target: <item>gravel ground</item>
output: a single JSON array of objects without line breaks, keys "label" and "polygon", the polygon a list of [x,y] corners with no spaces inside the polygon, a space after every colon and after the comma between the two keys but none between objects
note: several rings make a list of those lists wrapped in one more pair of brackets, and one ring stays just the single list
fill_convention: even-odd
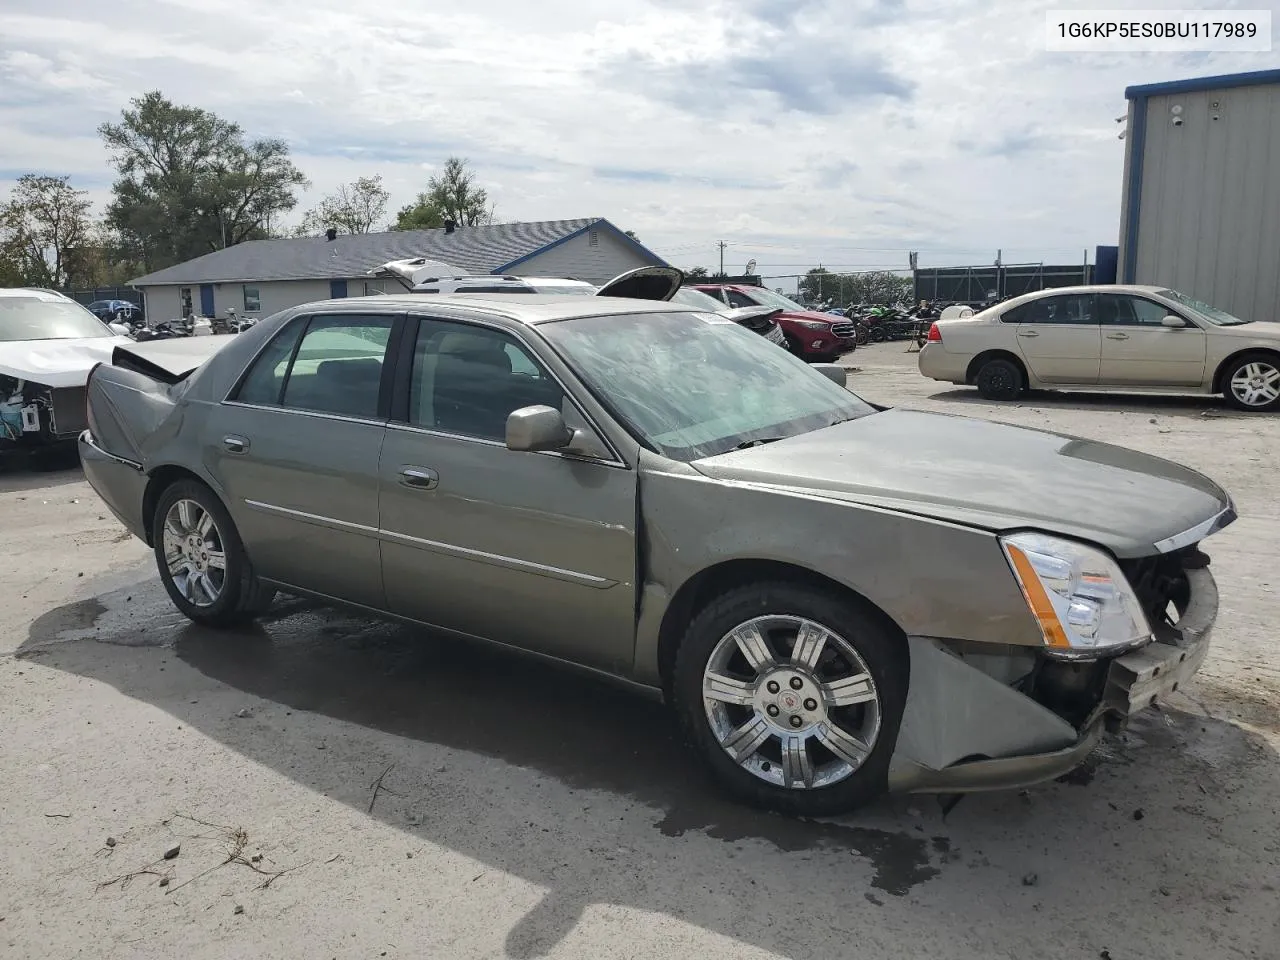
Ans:
[{"label": "gravel ground", "polygon": [[1272,484],[1280,418],[1233,415],[1216,400],[1046,395],[1003,406],[918,377],[904,344],[880,344],[851,356],[850,388],[877,402],[984,417],[1124,443],[1204,470],[1232,491],[1243,518],[1210,542],[1223,603],[1210,659],[1194,685],[1105,744],[1079,776],[1029,791],[968,797],[946,815],[933,797],[894,798],[837,823],[797,823],[726,804],[707,787],[659,706],[564,673],[298,601],[283,601],[261,627],[228,637],[192,627],[171,611],[155,578],[148,550],[122,532],[75,469],[0,474],[0,544],[11,582],[0,615],[0,829],[7,867],[0,875],[0,955],[7,957],[510,957],[939,958],[1185,958],[1280,957],[1280,660],[1275,651],[1271,558],[1280,530]]}]

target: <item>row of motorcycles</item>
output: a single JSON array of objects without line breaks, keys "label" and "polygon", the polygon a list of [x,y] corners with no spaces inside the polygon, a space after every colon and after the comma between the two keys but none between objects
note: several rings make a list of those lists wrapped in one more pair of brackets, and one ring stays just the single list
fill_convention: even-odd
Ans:
[{"label": "row of motorcycles", "polygon": [[142,318],[131,318],[119,321],[112,326],[127,326],[127,336],[136,341],[143,342],[198,336],[240,333],[251,328],[258,322],[257,318],[239,317],[234,309],[230,309],[226,318],[191,316],[163,321],[150,325]]}]

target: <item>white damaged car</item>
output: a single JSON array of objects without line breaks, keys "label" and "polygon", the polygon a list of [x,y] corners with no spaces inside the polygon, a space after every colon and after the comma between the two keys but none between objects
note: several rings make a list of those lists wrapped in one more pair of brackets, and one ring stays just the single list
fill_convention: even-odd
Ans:
[{"label": "white damaged car", "polygon": [[130,339],[120,335],[78,303],[59,293],[29,288],[0,288],[0,454],[21,448],[74,440],[86,426],[85,387],[90,370],[99,362],[110,362],[116,346],[132,344]]}]

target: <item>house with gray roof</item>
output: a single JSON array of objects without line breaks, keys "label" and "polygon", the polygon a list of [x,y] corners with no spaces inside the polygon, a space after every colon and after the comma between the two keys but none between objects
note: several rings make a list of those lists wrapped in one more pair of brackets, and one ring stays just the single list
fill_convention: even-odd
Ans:
[{"label": "house with gray roof", "polygon": [[299,304],[328,299],[399,291],[396,281],[370,278],[369,271],[389,261],[420,257],[441,261],[469,274],[566,277],[599,283],[639,266],[666,265],[664,260],[604,218],[582,219],[454,227],[426,230],[249,241],[178,264],[133,280],[130,284],[144,293],[146,314],[153,322],[191,314],[227,318],[229,308],[242,316],[266,316]]}]

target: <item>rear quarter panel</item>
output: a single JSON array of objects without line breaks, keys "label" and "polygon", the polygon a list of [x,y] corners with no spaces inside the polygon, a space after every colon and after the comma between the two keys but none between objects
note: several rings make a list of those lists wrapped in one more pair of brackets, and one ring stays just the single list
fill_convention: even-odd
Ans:
[{"label": "rear quarter panel", "polygon": [[678,590],[699,573],[733,560],[764,560],[784,563],[817,573],[853,590],[881,610],[908,635],[1038,646],[1043,642],[994,534],[909,515],[820,499],[809,495],[710,480],[683,464],[675,464],[647,452],[642,454],[640,482],[642,593],[635,668],[637,681],[659,684],[659,636],[663,618]]}]

